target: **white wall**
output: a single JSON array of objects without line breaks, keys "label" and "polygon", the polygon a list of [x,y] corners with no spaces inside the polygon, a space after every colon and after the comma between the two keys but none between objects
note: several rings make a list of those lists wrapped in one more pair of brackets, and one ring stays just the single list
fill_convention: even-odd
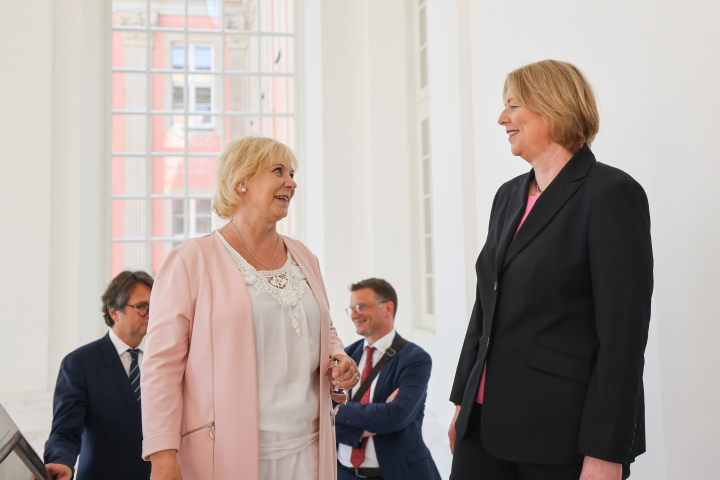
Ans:
[{"label": "white wall", "polygon": [[[3,60],[0,64],[0,102],[3,106],[3,114],[0,118],[0,143],[3,147],[2,170],[0,177],[0,217],[3,226],[0,253],[0,267],[3,273],[0,280],[0,335],[2,339],[0,351],[0,389],[10,392],[44,389],[46,382],[49,300],[49,275],[51,223],[52,83],[53,2],[49,0],[30,2],[10,2],[2,7],[3,13],[0,17],[0,43],[3,47]],[[20,365],[24,368],[10,368]]]}]

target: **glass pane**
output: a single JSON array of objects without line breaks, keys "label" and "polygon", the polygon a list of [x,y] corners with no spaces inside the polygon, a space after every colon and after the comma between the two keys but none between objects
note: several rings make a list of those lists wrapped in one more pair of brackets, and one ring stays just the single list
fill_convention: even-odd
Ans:
[{"label": "glass pane", "polygon": [[255,117],[227,116],[225,124],[225,137],[227,142],[249,135],[258,135],[260,132],[259,123],[259,119]]},{"label": "glass pane", "polygon": [[[221,124],[221,116],[192,115],[188,119],[190,126],[188,133],[188,151],[191,153],[202,153],[214,155],[219,154],[222,148],[222,142],[220,126]],[[204,118],[209,118],[209,123],[203,123]]]},{"label": "glass pane", "polygon": [[145,238],[147,231],[146,227],[147,217],[147,204],[146,200],[138,199],[119,199],[117,200],[112,200],[111,211],[111,238]]},{"label": "glass pane", "polygon": [[147,106],[147,78],[145,73],[112,73],[112,110],[145,111]]},{"label": "glass pane", "polygon": [[159,269],[166,256],[169,254],[172,249],[179,245],[183,241],[177,240],[179,241],[159,241],[151,243],[152,266],[151,267],[153,276],[156,276]]},{"label": "glass pane", "polygon": [[221,43],[222,37],[219,35],[197,33],[188,35],[188,44],[190,49],[188,55],[189,70],[196,71],[200,71],[221,70],[222,65],[220,56],[221,52]]},{"label": "glass pane", "polygon": [[188,159],[189,165],[189,192],[191,195],[196,194],[213,194],[215,189],[214,172],[214,168],[217,157],[191,157]]},{"label": "glass pane", "polygon": [[143,69],[147,67],[147,35],[145,32],[131,31],[113,31],[112,36],[113,49],[112,56],[112,68],[141,68]]},{"label": "glass pane", "polygon": [[433,286],[434,282],[432,277],[426,277],[426,313],[430,314],[434,314],[434,290]]},{"label": "glass pane", "polygon": [[429,237],[425,237],[425,274],[433,274],[433,246],[432,237],[427,236]]},{"label": "glass pane", "polygon": [[257,1],[224,1],[224,10],[225,26],[226,30],[235,31],[253,31],[257,30]]},{"label": "glass pane", "polygon": [[423,48],[420,53],[420,87],[423,88],[427,86],[427,50]]},{"label": "glass pane", "polygon": [[261,77],[261,89],[260,98],[261,112],[266,113],[292,113],[294,110],[294,101],[293,78],[289,77]]},{"label": "glass pane", "polygon": [[261,31],[268,32],[293,32],[294,28],[294,24],[293,0],[263,0],[259,2],[259,10]]},{"label": "glass pane", "polygon": [[224,59],[226,71],[250,71],[254,72],[258,71],[258,38],[255,36],[241,35],[227,35],[225,38],[225,48]]},{"label": "glass pane", "polygon": [[185,163],[183,157],[153,157],[152,162],[152,194],[157,195],[180,194],[184,194],[185,188]]},{"label": "glass pane", "polygon": [[225,105],[226,111],[247,112],[259,112],[259,107],[258,86],[259,82],[257,77],[253,76],[231,75],[225,76]]},{"label": "glass pane", "polygon": [[430,169],[430,159],[427,157],[423,159],[423,195],[430,195],[431,184]]},{"label": "glass pane", "polygon": [[220,29],[220,20],[223,1],[215,0],[188,0],[188,29],[216,30]]},{"label": "glass pane", "polygon": [[133,27],[142,27],[146,26],[146,0],[125,0],[121,1],[112,1],[112,26]]},{"label": "glass pane", "polygon": [[422,121],[421,126],[421,132],[422,152],[422,156],[429,156],[429,123],[427,118]]},{"label": "glass pane", "polygon": [[147,124],[145,115],[112,115],[112,152],[134,152],[141,153],[146,151],[147,147]]},{"label": "glass pane", "polygon": [[430,234],[433,232],[432,227],[432,209],[431,200],[428,196],[424,200],[424,234]]},{"label": "glass pane", "polygon": [[222,76],[209,74],[189,74],[188,77],[189,98],[188,96],[189,111],[194,112],[214,112],[219,113],[221,110],[221,94]]},{"label": "glass pane", "polygon": [[276,37],[273,36],[261,38],[261,68],[263,72],[277,72],[288,73],[293,71],[294,66],[293,57],[294,59],[293,40],[291,37]]},{"label": "glass pane", "polygon": [[150,5],[151,13],[157,16],[157,20],[154,26],[162,28],[175,28],[180,29],[184,28],[184,0],[150,0]]},{"label": "glass pane", "polygon": [[184,117],[181,115],[151,115],[152,127],[152,152],[183,152],[185,147],[185,132]]},{"label": "glass pane", "polygon": [[189,231],[189,237],[194,237],[206,234],[212,232],[212,222],[211,199],[207,198],[191,198],[189,201],[189,216],[190,220]]},{"label": "glass pane", "polygon": [[152,235],[154,238],[163,237],[175,237],[179,240],[184,239],[185,212],[184,205],[184,199],[180,198],[174,198],[172,199],[162,199],[152,200]]},{"label": "glass pane", "polygon": [[294,142],[293,119],[289,117],[262,117],[262,128],[261,135],[273,138],[293,148],[295,147]]},{"label": "glass pane", "polygon": [[173,69],[182,70],[185,66],[186,59],[185,46],[185,37],[183,33],[179,32],[170,32],[165,31],[161,32],[153,32],[152,54],[151,67],[154,69]]},{"label": "glass pane", "polygon": [[147,178],[146,161],[145,157],[113,157],[111,168],[111,195],[145,195],[147,188]]},{"label": "glass pane", "polygon": [[134,271],[147,269],[147,245],[143,242],[117,242],[111,244],[111,273],[112,279],[124,270],[129,270]]},{"label": "glass pane", "polygon": [[426,43],[426,11],[424,7],[419,10],[419,45],[422,46]]},{"label": "glass pane", "polygon": [[194,46],[192,56],[193,54],[193,66],[195,70],[211,70],[213,65],[212,52],[212,46],[203,45],[201,46]]},{"label": "glass pane", "polygon": [[180,112],[184,111],[185,106],[184,83],[184,75],[180,73],[167,74],[163,73],[161,74],[152,74],[152,110],[157,111],[176,111]]}]

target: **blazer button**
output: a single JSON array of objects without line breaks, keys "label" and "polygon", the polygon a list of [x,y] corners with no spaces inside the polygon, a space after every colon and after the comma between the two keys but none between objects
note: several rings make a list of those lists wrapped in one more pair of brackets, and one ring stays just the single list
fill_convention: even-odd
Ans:
[{"label": "blazer button", "polygon": [[498,286],[498,282],[496,281],[495,280],[493,287],[494,291],[497,291]]}]

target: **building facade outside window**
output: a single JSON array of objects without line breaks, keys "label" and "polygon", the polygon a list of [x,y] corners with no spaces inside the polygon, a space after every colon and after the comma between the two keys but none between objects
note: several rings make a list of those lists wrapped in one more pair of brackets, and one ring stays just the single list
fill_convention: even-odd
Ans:
[{"label": "building facade outside window", "polygon": [[[213,169],[216,159],[226,142],[248,135],[271,136],[295,148],[296,85],[296,0],[113,0],[111,20],[111,149],[109,153],[110,171],[110,272],[112,277],[124,269],[143,269],[154,274],[169,251],[187,239],[209,233],[222,223],[211,211],[211,200],[214,189]],[[293,218],[289,217],[279,226],[283,233],[293,233]]]}]

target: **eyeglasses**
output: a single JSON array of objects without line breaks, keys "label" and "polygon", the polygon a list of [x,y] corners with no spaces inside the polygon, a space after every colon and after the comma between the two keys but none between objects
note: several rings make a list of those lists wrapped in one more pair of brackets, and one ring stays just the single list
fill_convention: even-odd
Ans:
[{"label": "eyeglasses", "polygon": [[148,315],[149,311],[149,304],[147,303],[142,303],[144,304],[134,305],[127,304],[124,306],[135,308],[139,316],[144,317]]},{"label": "eyeglasses", "polygon": [[[353,311],[359,315],[362,314],[363,310],[367,307],[371,306],[374,304],[364,304],[360,303],[353,306],[350,306],[345,309],[347,316],[352,318],[352,313]],[[380,301],[382,302],[377,302],[375,305],[380,306],[389,301]]]}]

